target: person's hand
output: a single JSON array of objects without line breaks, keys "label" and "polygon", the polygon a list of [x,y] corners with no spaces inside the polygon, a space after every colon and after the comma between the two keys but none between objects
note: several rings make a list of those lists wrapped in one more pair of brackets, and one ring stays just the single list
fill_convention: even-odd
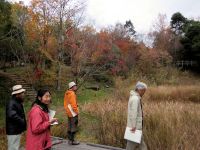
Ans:
[{"label": "person's hand", "polygon": [[55,122],[58,122],[58,119],[57,118],[53,118],[49,121],[51,125],[52,124]]},{"label": "person's hand", "polygon": [[130,130],[132,131],[130,132],[135,133],[136,127],[135,127]]}]

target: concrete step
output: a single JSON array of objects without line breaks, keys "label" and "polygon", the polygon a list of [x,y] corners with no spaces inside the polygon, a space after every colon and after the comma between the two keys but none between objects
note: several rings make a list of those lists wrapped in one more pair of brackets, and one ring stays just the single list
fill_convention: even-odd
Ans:
[{"label": "concrete step", "polygon": [[15,82],[17,84],[21,84],[24,89],[26,89],[26,96],[27,96],[31,99],[35,99],[36,95],[36,92],[32,86],[27,83],[25,83],[27,82],[18,76],[14,74],[12,74],[5,72],[0,72],[0,74],[9,78]]}]

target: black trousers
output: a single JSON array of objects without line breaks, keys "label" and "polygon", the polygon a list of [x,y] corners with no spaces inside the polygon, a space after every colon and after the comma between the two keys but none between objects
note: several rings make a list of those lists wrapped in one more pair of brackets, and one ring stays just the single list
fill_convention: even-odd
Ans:
[{"label": "black trousers", "polygon": [[75,135],[77,133],[78,129],[78,115],[74,117],[69,117],[68,120],[68,139],[72,141],[74,141]]},{"label": "black trousers", "polygon": [[68,138],[70,141],[74,141],[76,132],[72,132],[68,131]]}]

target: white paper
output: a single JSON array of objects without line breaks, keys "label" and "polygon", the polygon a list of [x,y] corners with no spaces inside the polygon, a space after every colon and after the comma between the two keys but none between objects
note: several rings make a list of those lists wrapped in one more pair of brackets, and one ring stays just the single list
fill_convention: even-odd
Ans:
[{"label": "white paper", "polygon": [[130,127],[126,127],[125,136],[124,134],[124,139],[134,142],[139,143],[141,143],[142,133],[142,131],[140,130],[135,130],[134,134],[133,132],[132,132]]},{"label": "white paper", "polygon": [[[49,109],[49,114],[48,112],[49,118],[49,120],[53,119],[55,115],[56,111]],[[55,125],[59,123],[57,122],[55,122],[50,125]]]},{"label": "white paper", "polygon": [[68,103],[68,107],[73,117],[75,117],[77,115],[73,110],[71,105],[69,104]]},{"label": "white paper", "polygon": [[59,123],[57,121],[51,124],[52,125],[57,125]]},{"label": "white paper", "polygon": [[48,112],[49,116],[49,120],[53,119],[55,115],[56,111],[49,109],[49,114]]}]

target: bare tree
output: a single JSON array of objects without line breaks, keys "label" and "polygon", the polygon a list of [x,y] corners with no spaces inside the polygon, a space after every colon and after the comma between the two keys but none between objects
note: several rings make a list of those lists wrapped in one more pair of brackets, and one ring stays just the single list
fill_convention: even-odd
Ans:
[{"label": "bare tree", "polygon": [[54,13],[55,19],[57,23],[57,38],[59,46],[58,47],[58,59],[57,82],[57,90],[60,90],[61,86],[61,80],[60,82],[62,68],[62,64],[64,60],[63,55],[65,50],[64,45],[65,38],[67,38],[65,35],[65,33],[73,28],[76,28],[79,23],[79,18],[74,24],[69,22],[72,20],[75,21],[75,19],[78,15],[78,14],[82,12],[84,8],[84,3],[80,1],[66,0],[60,0],[56,1],[54,0],[50,0],[52,5],[50,6],[55,10]]},{"label": "bare tree", "polygon": [[172,35],[173,35],[171,30],[170,29],[169,24],[167,22],[167,16],[164,14],[159,14],[156,21],[154,23],[153,27],[153,31],[149,34],[153,39],[153,48],[155,48],[159,54],[161,58],[161,64],[165,63],[169,61],[171,61],[171,56],[170,58],[169,51],[171,50],[172,44]]}]

